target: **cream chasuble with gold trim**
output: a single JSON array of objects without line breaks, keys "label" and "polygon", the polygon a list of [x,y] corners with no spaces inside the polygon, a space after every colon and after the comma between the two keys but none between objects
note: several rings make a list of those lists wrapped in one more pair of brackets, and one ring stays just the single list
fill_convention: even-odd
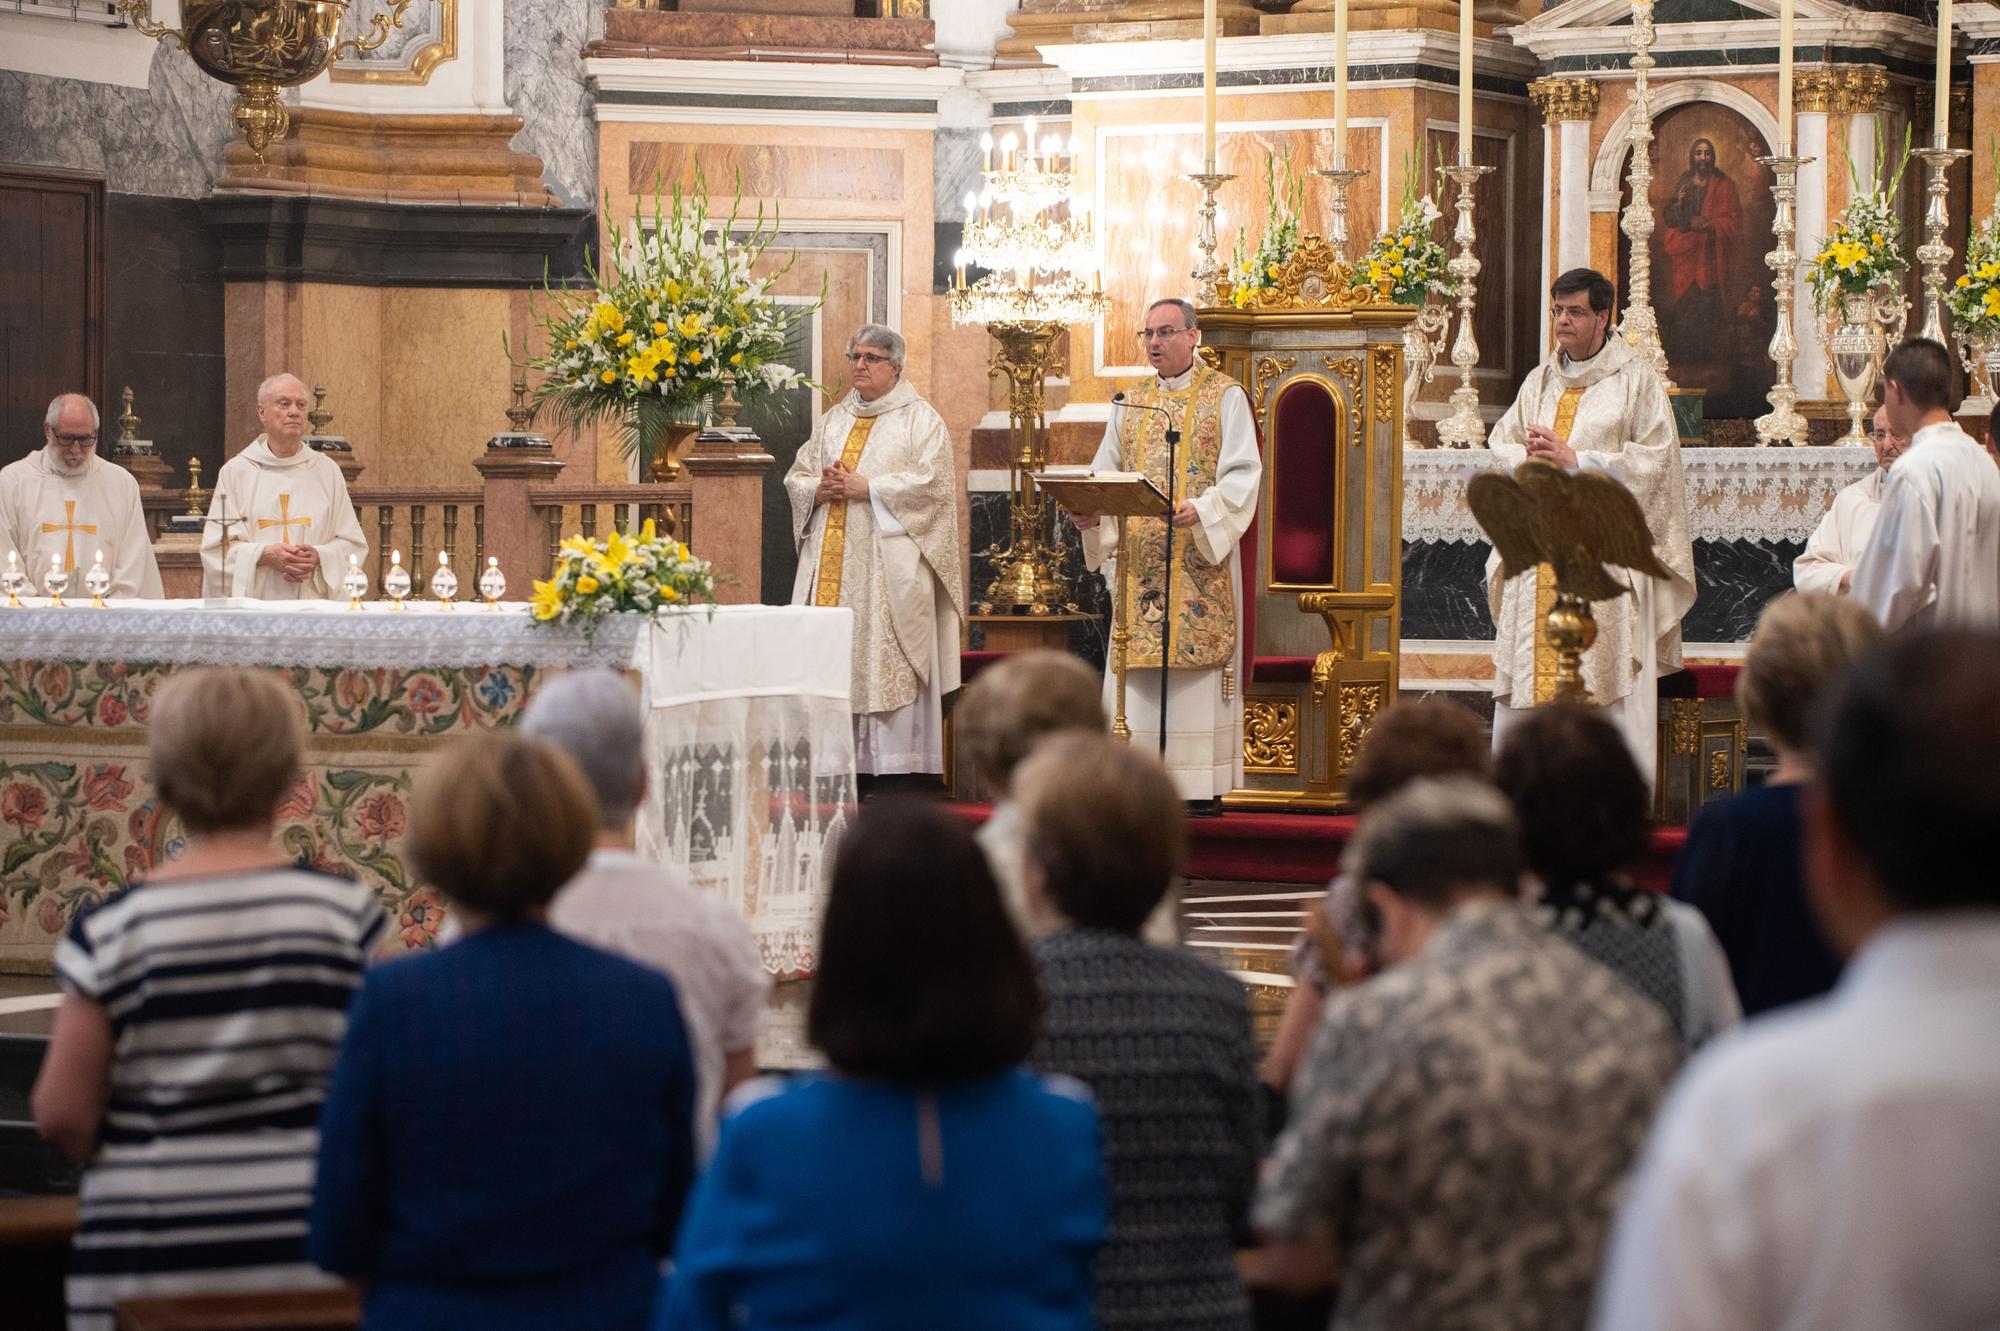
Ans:
[{"label": "cream chasuble with gold trim", "polygon": [[60,556],[71,573],[70,595],[83,593],[82,579],[101,551],[112,578],[109,594],[114,597],[160,599],[164,592],[136,481],[124,468],[94,454],[79,475],[69,476],[54,468],[44,447],[0,470],[0,522],[0,562],[9,550],[19,552],[21,569],[29,576],[31,593],[39,595],[52,558]]},{"label": "cream chasuble with gold trim", "polygon": [[[288,458],[279,458],[262,436],[222,465],[201,543],[204,595],[246,597],[264,600],[332,599],[338,596],[352,556],[366,562],[368,545],[338,466],[327,457],[304,446]],[[274,544],[312,545],[320,559],[311,576],[298,583],[288,580],[280,569],[258,563],[264,548]],[[227,567],[223,559],[224,518],[229,534]]]}]

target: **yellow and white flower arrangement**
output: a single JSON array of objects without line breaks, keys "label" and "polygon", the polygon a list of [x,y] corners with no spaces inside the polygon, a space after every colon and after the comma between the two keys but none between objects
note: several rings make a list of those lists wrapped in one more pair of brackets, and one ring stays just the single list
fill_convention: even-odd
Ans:
[{"label": "yellow and white flower arrangement", "polygon": [[1229,300],[1238,308],[1243,308],[1256,291],[1276,288],[1279,271],[1291,259],[1299,243],[1304,190],[1302,179],[1294,174],[1288,161],[1281,169],[1274,155],[1267,154],[1267,206],[1262,237],[1251,247],[1247,231],[1238,230],[1227,275]]},{"label": "yellow and white flower arrangement", "polygon": [[820,303],[782,304],[772,293],[792,262],[755,271],[779,229],[775,212],[768,220],[761,204],[749,229],[739,229],[740,193],[726,221],[708,215],[705,183],[698,173],[691,189],[674,188],[667,208],[656,191],[650,221],[636,209],[629,231],[613,224],[607,264],[590,270],[595,292],[556,293],[554,308],[538,319],[544,349],[525,362],[543,376],[534,398],[553,407],[561,426],[572,431],[601,420],[619,426],[628,451],[639,453],[643,473],[656,441],[668,427],[696,422],[702,408],[732,390],[744,405],[807,381],[782,359],[790,330],[812,316]]},{"label": "yellow and white flower arrangement", "polygon": [[1354,284],[1380,288],[1386,281],[1392,300],[1400,304],[1423,306],[1433,294],[1446,299],[1456,295],[1456,284],[1447,271],[1449,252],[1436,233],[1441,212],[1431,195],[1416,193],[1420,172],[1413,153],[1405,171],[1405,191],[1396,225],[1375,237],[1354,273]]},{"label": "yellow and white flower arrangement", "polygon": [[1955,332],[1967,340],[1987,342],[2000,333],[2000,213],[1996,213],[1974,230],[1968,241],[1964,271],[1946,291],[1946,299]]},{"label": "yellow and white flower arrangement", "polygon": [[589,632],[601,617],[622,612],[653,616],[670,609],[714,602],[715,577],[710,563],[693,555],[683,542],[657,533],[655,521],[648,519],[635,537],[617,531],[601,540],[572,535],[561,542],[550,579],[534,582],[529,614],[535,623],[566,624],[582,621]]},{"label": "yellow and white flower arrangement", "polygon": [[[1901,227],[1892,203],[1909,158],[1907,135],[1904,156],[1886,187],[1880,181],[1862,182],[1850,158],[1851,200],[1813,256],[1806,274],[1816,311],[1823,315],[1837,306],[1843,296],[1860,296],[1876,286],[1899,282],[1908,265],[1900,244]],[[1882,148],[1878,137],[1878,160]]]}]

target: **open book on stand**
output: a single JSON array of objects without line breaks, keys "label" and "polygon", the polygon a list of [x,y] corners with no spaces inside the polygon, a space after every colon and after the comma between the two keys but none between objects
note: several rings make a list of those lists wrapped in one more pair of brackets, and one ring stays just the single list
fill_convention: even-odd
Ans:
[{"label": "open book on stand", "polygon": [[1084,466],[1049,467],[1030,476],[1034,483],[1065,509],[1078,513],[1117,517],[1166,517],[1172,509],[1167,497],[1151,479],[1140,472],[1096,471]]}]

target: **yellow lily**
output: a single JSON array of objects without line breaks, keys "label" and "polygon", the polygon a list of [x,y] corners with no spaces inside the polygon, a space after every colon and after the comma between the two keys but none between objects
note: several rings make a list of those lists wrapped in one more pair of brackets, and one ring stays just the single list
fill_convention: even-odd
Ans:
[{"label": "yellow lily", "polygon": [[531,615],[535,620],[545,622],[558,616],[562,607],[561,593],[553,581],[536,580],[533,584],[533,593],[530,604]]}]

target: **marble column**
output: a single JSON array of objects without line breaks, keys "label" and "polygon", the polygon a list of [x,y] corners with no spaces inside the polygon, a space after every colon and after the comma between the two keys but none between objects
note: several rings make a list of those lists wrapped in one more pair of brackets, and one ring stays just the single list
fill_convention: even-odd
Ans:
[{"label": "marble column", "polygon": [[1829,182],[1829,143],[1828,124],[1837,91],[1836,71],[1822,68],[1794,72],[1795,152],[1807,161],[1799,168],[1797,181],[1796,230],[1800,262],[1798,266],[1798,298],[1793,305],[1793,333],[1799,351],[1793,367],[1793,381],[1805,402],[1829,399],[1829,366],[1819,331],[1820,317],[1814,308],[1804,277],[1813,254],[1817,253],[1830,227]]},{"label": "marble column", "polygon": [[[1529,85],[1530,96],[1544,117],[1545,215],[1550,232],[1544,237],[1542,293],[1559,273],[1590,263],[1589,150],[1590,129],[1600,107],[1601,85],[1589,78],[1567,77],[1538,79]],[[1541,300],[1540,349],[1550,346],[1547,300]]]}]

